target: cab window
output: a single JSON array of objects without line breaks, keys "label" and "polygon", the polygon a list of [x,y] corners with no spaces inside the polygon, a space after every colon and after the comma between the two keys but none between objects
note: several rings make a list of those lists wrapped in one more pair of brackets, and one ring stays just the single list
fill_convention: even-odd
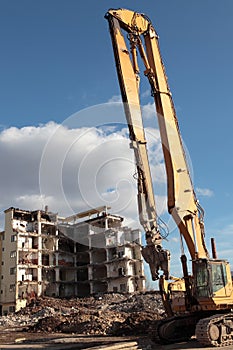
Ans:
[{"label": "cab window", "polygon": [[226,272],[226,268],[225,264],[220,263],[218,264],[212,264],[211,268],[212,270],[212,278],[213,292],[217,292],[220,289],[225,287],[227,279]]},{"label": "cab window", "polygon": [[208,276],[208,272],[207,265],[204,263],[200,263],[196,265],[196,288],[197,296],[200,297],[208,297],[210,293],[209,289]]}]

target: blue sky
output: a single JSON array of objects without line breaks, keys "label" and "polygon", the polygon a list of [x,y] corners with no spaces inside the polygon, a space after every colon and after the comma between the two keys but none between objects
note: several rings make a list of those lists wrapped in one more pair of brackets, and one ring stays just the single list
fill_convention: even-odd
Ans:
[{"label": "blue sky", "polygon": [[[195,188],[200,188],[200,201],[206,212],[207,240],[214,234],[224,257],[228,257],[227,244],[232,241],[233,229],[233,215],[232,204],[233,188],[232,184],[233,162],[231,157],[233,146],[232,130],[233,126],[232,88],[233,74],[233,47],[232,43],[233,29],[233,0],[225,0],[221,2],[214,0],[204,0],[190,1],[184,0],[142,1],[101,1],[47,0],[35,1],[23,0],[19,1],[3,0],[0,3],[0,33],[1,53],[0,74],[1,78],[0,93],[0,104],[1,130],[6,130],[12,127],[21,128],[27,126],[37,127],[52,121],[59,124],[72,114],[84,108],[109,101],[114,96],[119,96],[119,89],[108,28],[108,23],[103,17],[109,7],[114,8],[125,7],[148,15],[159,34],[161,50],[178,115],[182,135],[191,157],[194,175]],[[143,103],[153,102],[147,97]]]}]

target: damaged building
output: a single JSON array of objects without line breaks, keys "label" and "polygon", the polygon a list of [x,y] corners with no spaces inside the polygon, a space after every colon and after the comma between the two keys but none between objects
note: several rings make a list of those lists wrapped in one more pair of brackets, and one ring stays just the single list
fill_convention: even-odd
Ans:
[{"label": "damaged building", "polygon": [[0,283],[0,314],[4,315],[18,310],[35,301],[37,296],[69,297],[78,297],[89,296],[96,293],[115,292],[127,293],[145,290],[145,281],[143,263],[140,250],[141,244],[141,236],[139,230],[133,230],[122,225],[123,221],[122,217],[108,213],[106,207],[101,207],[77,214],[67,218],[60,218],[57,214],[42,210],[32,211],[10,208],[5,211],[5,231],[0,233],[0,258],[1,262],[0,269],[1,276]]}]

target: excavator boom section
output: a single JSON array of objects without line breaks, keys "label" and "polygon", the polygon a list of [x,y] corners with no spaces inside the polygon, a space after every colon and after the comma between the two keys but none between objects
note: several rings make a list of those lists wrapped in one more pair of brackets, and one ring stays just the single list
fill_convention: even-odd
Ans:
[{"label": "excavator boom section", "polygon": [[[181,235],[185,240],[192,259],[203,258],[208,258],[208,252],[205,245],[204,234],[203,212],[197,201],[192,182],[183,145],[173,102],[159,48],[158,36],[150,21],[145,15],[123,9],[109,10],[106,16],[109,23],[120,87],[131,138],[138,166],[142,171],[141,183],[139,180],[139,207],[141,214],[145,210],[150,221],[154,227],[157,222],[152,183],[146,147],[146,143],[140,106],[139,87],[139,69],[136,57],[140,56],[145,67],[144,73],[148,80],[151,88],[151,92],[155,102],[165,163],[167,178],[167,184],[168,210],[177,224]],[[127,33],[130,49],[128,49],[123,31]]]},{"label": "excavator boom section", "polygon": [[[145,133],[143,125],[141,111],[139,95],[139,79],[130,58],[130,53],[127,46],[121,28],[121,24],[126,28],[124,29],[130,30],[129,22],[130,24],[133,19],[134,13],[127,11],[123,12],[125,23],[119,20],[113,16],[109,15],[108,17],[116,64],[124,107],[128,125],[131,142],[131,146],[134,150],[137,169],[138,191],[138,208],[140,221],[146,232],[153,232],[156,240],[158,240],[161,244],[161,239],[158,231],[157,222],[157,218],[154,195],[146,144]],[[145,21],[141,20],[143,25]]]}]

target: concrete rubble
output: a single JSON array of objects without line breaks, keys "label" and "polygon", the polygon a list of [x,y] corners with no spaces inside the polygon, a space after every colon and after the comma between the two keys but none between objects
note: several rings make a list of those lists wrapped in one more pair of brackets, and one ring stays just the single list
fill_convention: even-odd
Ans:
[{"label": "concrete rubble", "polygon": [[0,331],[6,330],[17,331],[24,331],[50,333],[67,333],[89,335],[110,335],[112,336],[145,335],[149,334],[151,328],[156,321],[164,317],[164,311],[160,297],[157,292],[144,292],[146,293],[123,294],[115,293],[107,294],[85,298],[65,299],[52,298],[46,297],[38,299],[35,305],[26,307],[18,312],[7,316],[0,317]]}]

